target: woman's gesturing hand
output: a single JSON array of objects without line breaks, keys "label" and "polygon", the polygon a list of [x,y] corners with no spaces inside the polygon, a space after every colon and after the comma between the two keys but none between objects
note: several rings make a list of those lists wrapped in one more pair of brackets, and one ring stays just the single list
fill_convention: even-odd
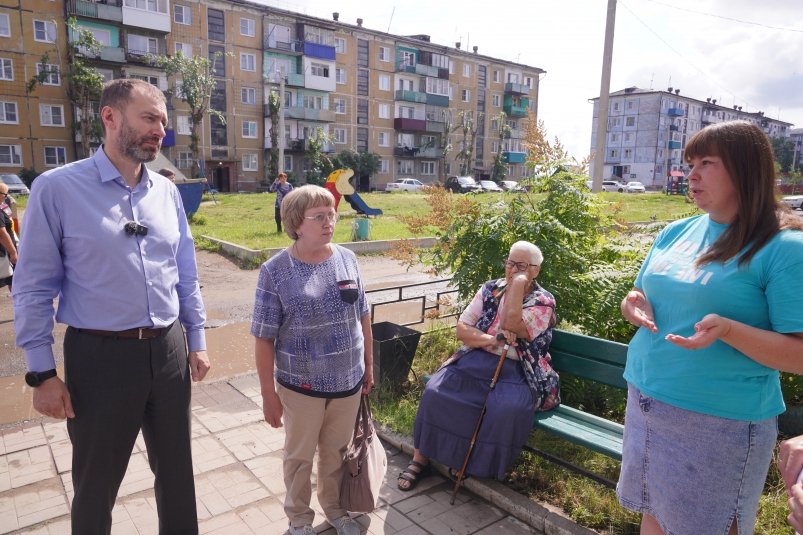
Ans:
[{"label": "woman's gesturing hand", "polygon": [[658,331],[657,327],[654,322],[652,307],[643,292],[639,290],[631,290],[623,300],[621,304],[621,310],[625,319],[632,324],[638,327],[645,327],[654,333]]},{"label": "woman's gesturing hand", "polygon": [[695,332],[692,336],[688,337],[672,334],[667,334],[666,340],[686,349],[699,349],[707,347],[717,340],[726,336],[730,332],[731,326],[731,320],[722,317],[716,314],[708,314],[694,326]]}]

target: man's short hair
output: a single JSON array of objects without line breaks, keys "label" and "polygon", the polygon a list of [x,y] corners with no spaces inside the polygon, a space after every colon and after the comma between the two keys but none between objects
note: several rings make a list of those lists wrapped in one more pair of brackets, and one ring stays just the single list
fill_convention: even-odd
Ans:
[{"label": "man's short hair", "polygon": [[[166,104],[166,100],[163,92],[155,86],[143,80],[128,78],[119,78],[105,82],[99,105],[100,110],[108,106],[124,111],[126,107],[131,101],[134,90],[139,90],[146,95],[150,96]],[[105,124],[102,124],[105,132]]]}]

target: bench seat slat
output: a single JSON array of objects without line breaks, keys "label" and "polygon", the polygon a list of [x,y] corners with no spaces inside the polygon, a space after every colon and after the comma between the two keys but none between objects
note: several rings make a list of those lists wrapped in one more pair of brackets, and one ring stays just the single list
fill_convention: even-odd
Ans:
[{"label": "bench seat slat", "polygon": [[622,444],[623,426],[619,424],[588,414],[568,406],[562,405],[551,411],[537,413],[534,419],[534,428],[548,431],[555,435],[618,460],[622,459]]}]

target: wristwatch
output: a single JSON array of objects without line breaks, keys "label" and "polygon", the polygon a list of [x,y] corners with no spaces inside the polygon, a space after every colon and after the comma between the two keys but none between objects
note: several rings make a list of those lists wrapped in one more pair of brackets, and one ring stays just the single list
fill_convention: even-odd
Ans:
[{"label": "wristwatch", "polygon": [[26,383],[31,387],[36,387],[40,386],[43,382],[49,379],[57,376],[57,372],[55,368],[47,371],[39,372],[30,372],[26,373],[25,378]]}]

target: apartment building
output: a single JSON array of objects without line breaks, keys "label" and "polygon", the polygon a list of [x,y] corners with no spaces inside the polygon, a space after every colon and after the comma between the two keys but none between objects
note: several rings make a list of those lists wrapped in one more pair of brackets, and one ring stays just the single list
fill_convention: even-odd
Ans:
[{"label": "apartment building", "polygon": [[[680,95],[680,89],[669,88],[665,91],[648,90],[630,87],[610,94],[604,162],[603,179],[636,180],[655,189],[663,187],[670,181],[687,175],[688,167],[682,159],[687,140],[695,133],[707,125],[731,120],[747,120],[761,127],[769,137],[790,137],[792,124],[768,117],[762,112],[746,112],[739,106],[725,106],[711,98],[702,100]],[[594,105],[591,142],[591,152],[596,150],[597,118],[599,114],[599,97],[592,99]]]},{"label": "apartment building", "polygon": [[[175,82],[146,59],[149,53],[215,57],[214,72],[217,82],[210,105],[224,116],[206,116],[201,127],[199,165],[204,174],[219,191],[256,191],[274,178],[266,176],[271,149],[269,96],[272,90],[282,94],[279,144],[283,156],[282,167],[302,183],[309,167],[308,144],[320,131],[329,137],[323,149],[333,155],[345,150],[377,153],[382,163],[378,174],[358,178],[360,190],[382,189],[386,183],[400,177],[417,177],[429,182],[460,171],[483,178],[490,174],[495,154],[502,152],[512,178],[526,177],[525,152],[521,144],[521,121],[528,113],[537,116],[540,69],[479,54],[476,45],[470,53],[458,43],[448,46],[432,43],[427,35],[399,36],[365,28],[361,19],[343,23],[335,12],[331,21],[239,0],[0,0],[0,172],[19,172],[24,168],[40,171],[83,157],[63,74],[67,73],[71,54],[83,55],[106,79],[135,76],[161,88],[167,97],[169,122],[162,153],[187,175],[194,164],[189,147],[190,124],[188,107],[176,96]],[[79,27],[92,33],[104,47],[97,55],[71,49],[64,15],[75,17]],[[465,140],[456,130],[464,112],[469,114],[477,129],[471,164],[466,166],[455,159]],[[52,75],[30,94],[24,89],[46,51],[52,59]],[[510,134],[500,139],[501,120],[510,127]],[[443,160],[442,147],[450,142],[453,149]]]}]

